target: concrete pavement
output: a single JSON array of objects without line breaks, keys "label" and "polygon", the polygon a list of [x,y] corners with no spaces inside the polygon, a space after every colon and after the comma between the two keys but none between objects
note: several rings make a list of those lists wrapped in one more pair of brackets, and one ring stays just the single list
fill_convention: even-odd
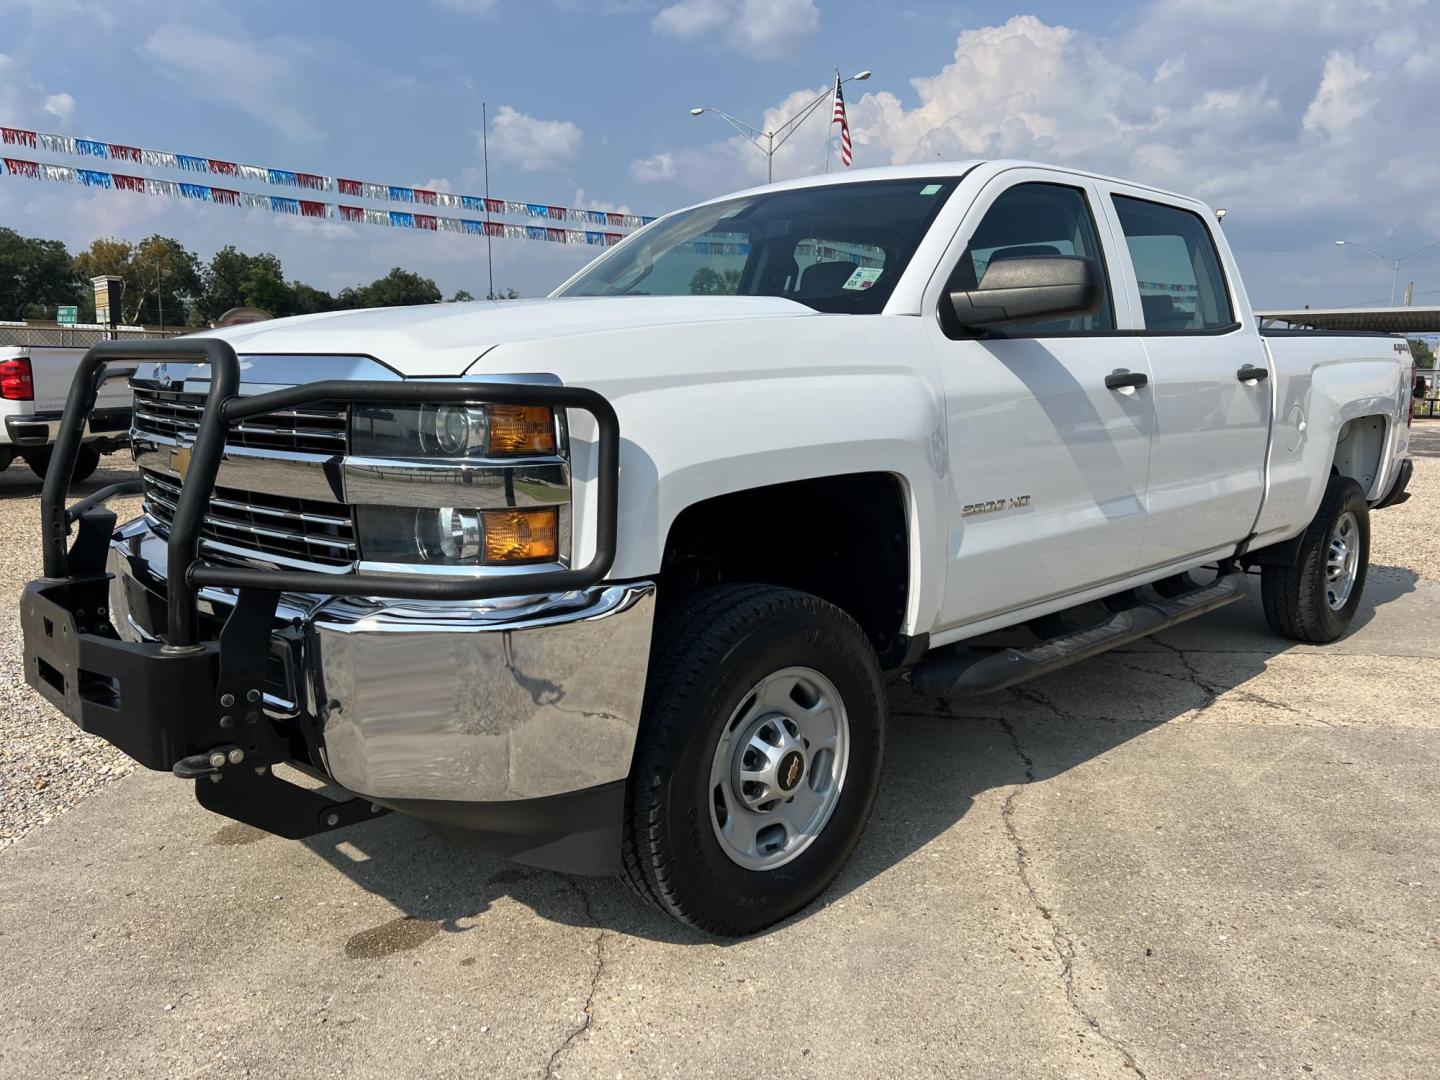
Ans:
[{"label": "concrete pavement", "polygon": [[397,816],[298,845],[210,816],[169,776],[131,775],[0,854],[0,972],[6,988],[0,1071],[7,1075],[521,1076],[718,1075],[1414,1076],[1433,1073],[1440,1051],[1440,729],[1434,706],[1440,586],[1401,569],[1377,569],[1358,631],[1330,650],[1288,646],[1269,635],[1254,601],[1012,692],[949,708],[894,690],[890,754],[882,796],[861,851],[821,904],[765,936],[738,943],[706,939],[644,909],[618,884],[520,868],[452,844]]}]

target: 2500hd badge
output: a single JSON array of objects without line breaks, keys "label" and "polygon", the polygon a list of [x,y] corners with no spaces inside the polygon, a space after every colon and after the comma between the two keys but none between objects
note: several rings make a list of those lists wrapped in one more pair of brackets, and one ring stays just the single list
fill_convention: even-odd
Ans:
[{"label": "2500hd badge", "polygon": [[1030,504],[1031,495],[1022,495],[983,502],[973,503],[962,506],[961,511],[962,516],[972,516],[991,513],[1003,510],[1024,508]]}]

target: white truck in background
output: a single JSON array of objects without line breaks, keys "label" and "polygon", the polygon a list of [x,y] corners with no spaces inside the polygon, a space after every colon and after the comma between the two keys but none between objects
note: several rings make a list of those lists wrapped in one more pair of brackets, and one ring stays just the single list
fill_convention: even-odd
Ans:
[{"label": "white truck in background", "polygon": [[[67,511],[59,469],[46,484],[45,573],[22,598],[27,681],[70,716],[149,766],[194,779],[203,806],[289,837],[344,827],[387,808],[477,833],[494,851],[544,867],[624,876],[641,896],[683,921],[719,934],[751,933],[806,906],[833,879],[859,841],[880,782],[886,723],[885,670],[936,696],[991,693],[1237,600],[1257,574],[1270,627],[1291,639],[1324,644],[1344,634],[1362,600],[1372,511],[1406,498],[1412,360],[1402,338],[1260,331],[1214,213],[1195,199],[1069,169],[996,161],[905,166],[780,183],[669,214],[600,256],[547,299],[323,314],[98,349],[84,364],[136,363],[134,441],[145,514],[121,526],[91,498]],[[275,775],[277,765],[297,766],[352,793],[339,801]],[[56,459],[70,456],[91,403],[80,380]]]},{"label": "white truck in background", "polygon": [[[4,470],[19,456],[41,479],[46,475],[66,396],[79,362],[88,349],[70,346],[0,346],[0,470]],[[76,465],[74,480],[88,479],[98,466],[102,455],[128,446],[133,394],[123,382],[111,381],[102,386],[84,433],[83,448]]]}]

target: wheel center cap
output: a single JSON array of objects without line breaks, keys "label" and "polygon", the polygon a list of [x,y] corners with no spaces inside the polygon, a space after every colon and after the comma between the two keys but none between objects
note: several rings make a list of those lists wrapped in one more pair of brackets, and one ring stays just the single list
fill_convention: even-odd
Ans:
[{"label": "wheel center cap", "polygon": [[799,751],[791,751],[782,758],[777,769],[777,777],[780,787],[785,791],[792,791],[799,784],[804,774],[804,757]]}]

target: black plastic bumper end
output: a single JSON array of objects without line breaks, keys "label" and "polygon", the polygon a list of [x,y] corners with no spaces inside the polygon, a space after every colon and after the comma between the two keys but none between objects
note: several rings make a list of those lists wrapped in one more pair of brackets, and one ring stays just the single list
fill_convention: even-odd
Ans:
[{"label": "black plastic bumper end", "polygon": [[1396,479],[1387,493],[1372,509],[1382,509],[1401,504],[1409,499],[1410,495],[1406,489],[1413,474],[1413,459],[1407,458],[1401,462]]}]

